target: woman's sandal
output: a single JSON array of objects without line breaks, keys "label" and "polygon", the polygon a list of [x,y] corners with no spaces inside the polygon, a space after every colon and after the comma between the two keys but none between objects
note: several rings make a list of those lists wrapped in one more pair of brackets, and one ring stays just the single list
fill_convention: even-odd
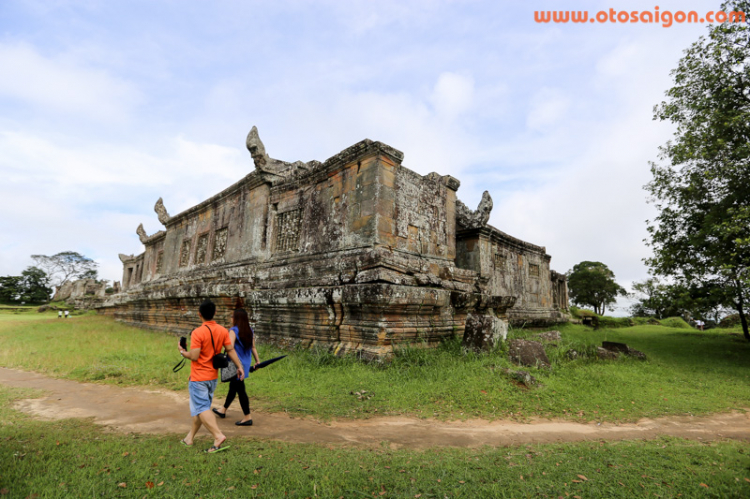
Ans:
[{"label": "woman's sandal", "polygon": [[213,446],[208,449],[204,450],[204,452],[210,454],[220,452],[225,450],[229,448],[231,446],[226,446],[222,445],[220,446]]}]

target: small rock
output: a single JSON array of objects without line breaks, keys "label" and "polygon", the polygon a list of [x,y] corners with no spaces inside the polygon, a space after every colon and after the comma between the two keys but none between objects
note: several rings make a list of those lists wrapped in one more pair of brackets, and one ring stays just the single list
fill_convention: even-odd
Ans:
[{"label": "small rock", "polygon": [[569,359],[574,360],[580,357],[580,356],[579,352],[573,349],[571,349],[566,352],[566,355]]},{"label": "small rock", "polygon": [[640,360],[646,360],[647,358],[645,354],[645,353],[636,350],[631,348],[629,348],[627,354],[628,356],[633,357]]},{"label": "small rock", "polygon": [[509,341],[509,357],[511,361],[517,364],[528,366],[538,366],[549,367],[550,363],[543,346],[540,342],[516,339]]},{"label": "small rock", "polygon": [[512,370],[507,368],[502,370],[505,374],[528,387],[530,387],[538,384],[538,380],[529,373],[521,370],[517,371]]},{"label": "small rock", "polygon": [[646,360],[646,356],[644,353],[631,348],[627,344],[615,342],[609,342],[605,341],[601,344],[603,348],[611,352],[620,353],[642,360]]},{"label": "small rock", "polygon": [[37,311],[40,313],[44,312],[51,309],[49,305],[42,305],[44,306],[40,306]]},{"label": "small rock", "polygon": [[600,359],[605,360],[614,360],[619,357],[619,353],[616,351],[609,350],[601,347],[597,347],[597,354]]},{"label": "small rock", "polygon": [[603,341],[602,343],[602,347],[607,350],[622,353],[627,353],[629,348],[626,344],[622,343],[615,342]]}]

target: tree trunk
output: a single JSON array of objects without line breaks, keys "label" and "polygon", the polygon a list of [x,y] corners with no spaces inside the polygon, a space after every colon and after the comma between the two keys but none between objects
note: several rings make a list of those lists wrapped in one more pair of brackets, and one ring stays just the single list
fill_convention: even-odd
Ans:
[{"label": "tree trunk", "polygon": [[750,341],[750,333],[748,330],[748,325],[747,318],[744,312],[744,302],[741,290],[738,293],[738,301],[736,304],[742,326],[744,338],[748,341]]},{"label": "tree trunk", "polygon": [[747,341],[750,341],[750,334],[747,330],[747,317],[745,314],[745,300],[742,294],[742,288],[739,282],[735,282],[736,287],[737,291],[737,303],[735,304],[740,315],[740,321],[742,324],[742,333]]}]

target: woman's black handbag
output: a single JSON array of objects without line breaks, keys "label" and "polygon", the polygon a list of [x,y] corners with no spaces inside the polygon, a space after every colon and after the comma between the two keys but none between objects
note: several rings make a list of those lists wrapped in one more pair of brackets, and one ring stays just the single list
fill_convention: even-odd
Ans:
[{"label": "woman's black handbag", "polygon": [[[220,353],[216,354],[212,358],[212,364],[215,369],[223,369],[228,367],[230,362],[227,354]],[[207,326],[206,326],[209,330],[211,335],[212,342],[212,346],[214,349],[214,353],[216,350],[212,335],[211,329]]]}]

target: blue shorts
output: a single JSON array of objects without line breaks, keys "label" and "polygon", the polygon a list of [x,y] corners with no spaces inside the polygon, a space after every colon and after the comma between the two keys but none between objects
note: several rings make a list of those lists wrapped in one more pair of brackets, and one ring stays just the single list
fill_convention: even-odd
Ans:
[{"label": "blue shorts", "polygon": [[196,416],[203,412],[211,409],[211,406],[214,392],[217,386],[217,380],[203,381],[189,381],[190,409],[192,417]]}]

